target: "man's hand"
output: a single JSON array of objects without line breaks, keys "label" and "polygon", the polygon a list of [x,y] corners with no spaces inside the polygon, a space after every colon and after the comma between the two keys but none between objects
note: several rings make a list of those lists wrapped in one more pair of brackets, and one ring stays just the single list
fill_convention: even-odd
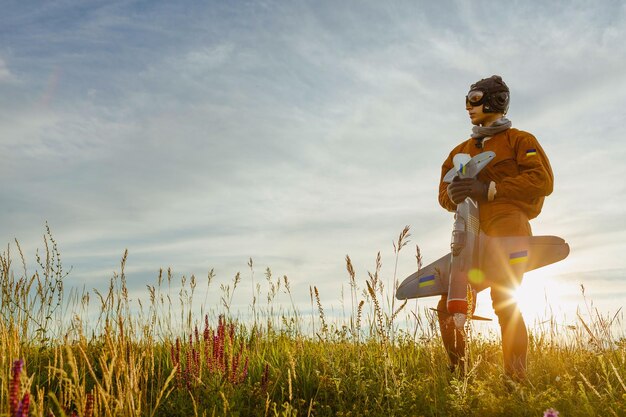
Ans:
[{"label": "man's hand", "polygon": [[486,201],[488,193],[488,186],[476,179],[470,178],[462,179],[457,176],[453,180],[447,187],[447,193],[453,203],[458,205],[468,197],[472,198],[476,201]]}]

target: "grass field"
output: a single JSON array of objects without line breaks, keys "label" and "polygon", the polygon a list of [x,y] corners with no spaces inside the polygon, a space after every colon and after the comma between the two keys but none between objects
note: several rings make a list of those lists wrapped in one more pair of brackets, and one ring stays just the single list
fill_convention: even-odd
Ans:
[{"label": "grass field", "polygon": [[[375,270],[359,281],[348,257],[346,261],[350,297],[349,314],[341,319],[327,317],[317,286],[308,289],[315,315],[303,314],[293,302],[291,285],[287,277],[274,278],[268,269],[253,291],[245,316],[230,310],[241,276],[220,285],[221,305],[209,308],[196,300],[197,279],[177,278],[163,270],[148,287],[148,299],[129,302],[124,256],[119,273],[111,277],[108,292],[87,292],[63,288],[65,274],[57,245],[48,229],[44,238],[45,248],[36,258],[36,272],[31,273],[17,241],[1,255],[0,356],[0,416],[446,416],[540,416],[549,415],[572,416],[626,416],[626,339],[614,333],[616,316],[580,319],[567,338],[559,337],[556,322],[531,330],[528,380],[518,385],[504,378],[500,346],[497,339],[476,335],[468,328],[469,368],[463,377],[450,372],[431,311],[410,311],[404,304],[397,304],[382,284],[379,256]],[[396,257],[407,242],[408,228],[401,233],[394,247]],[[279,292],[291,300],[287,308],[275,302]],[[216,287],[215,278],[209,272],[207,285]],[[253,275],[255,270],[251,260],[248,266]]]}]

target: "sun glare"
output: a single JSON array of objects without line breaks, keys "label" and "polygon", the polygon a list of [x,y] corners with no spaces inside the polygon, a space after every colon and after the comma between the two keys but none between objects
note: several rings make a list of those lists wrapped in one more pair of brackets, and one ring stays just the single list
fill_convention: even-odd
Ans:
[{"label": "sun glare", "polygon": [[553,275],[547,271],[539,270],[525,274],[522,285],[518,287],[513,296],[517,302],[520,309],[528,324],[538,320],[541,321],[548,319],[555,314],[565,308],[563,295],[568,291],[565,287],[555,279]]}]

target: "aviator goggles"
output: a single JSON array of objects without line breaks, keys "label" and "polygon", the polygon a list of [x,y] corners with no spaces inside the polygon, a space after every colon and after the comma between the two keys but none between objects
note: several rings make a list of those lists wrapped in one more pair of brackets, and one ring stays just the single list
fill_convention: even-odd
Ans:
[{"label": "aviator goggles", "polygon": [[483,104],[485,96],[484,92],[479,90],[471,90],[466,96],[466,106],[470,106],[475,107],[480,105]]}]

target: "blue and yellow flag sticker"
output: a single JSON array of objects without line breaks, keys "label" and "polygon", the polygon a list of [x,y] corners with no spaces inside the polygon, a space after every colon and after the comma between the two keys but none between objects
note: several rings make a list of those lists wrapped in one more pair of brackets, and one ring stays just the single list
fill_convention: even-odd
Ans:
[{"label": "blue and yellow flag sticker", "polygon": [[526,156],[532,156],[537,155],[537,152],[535,148],[531,148],[526,151]]},{"label": "blue and yellow flag sticker", "polygon": [[512,265],[527,262],[528,258],[528,252],[526,251],[518,251],[520,252],[515,252],[510,254],[509,257],[509,264]]},{"label": "blue and yellow flag sticker", "polygon": [[421,277],[418,282],[420,288],[423,287],[430,286],[435,284],[435,275],[428,275],[430,276]]},{"label": "blue and yellow flag sticker", "polygon": [[467,165],[465,165],[461,164],[459,172],[464,175],[466,174],[467,169]]}]

